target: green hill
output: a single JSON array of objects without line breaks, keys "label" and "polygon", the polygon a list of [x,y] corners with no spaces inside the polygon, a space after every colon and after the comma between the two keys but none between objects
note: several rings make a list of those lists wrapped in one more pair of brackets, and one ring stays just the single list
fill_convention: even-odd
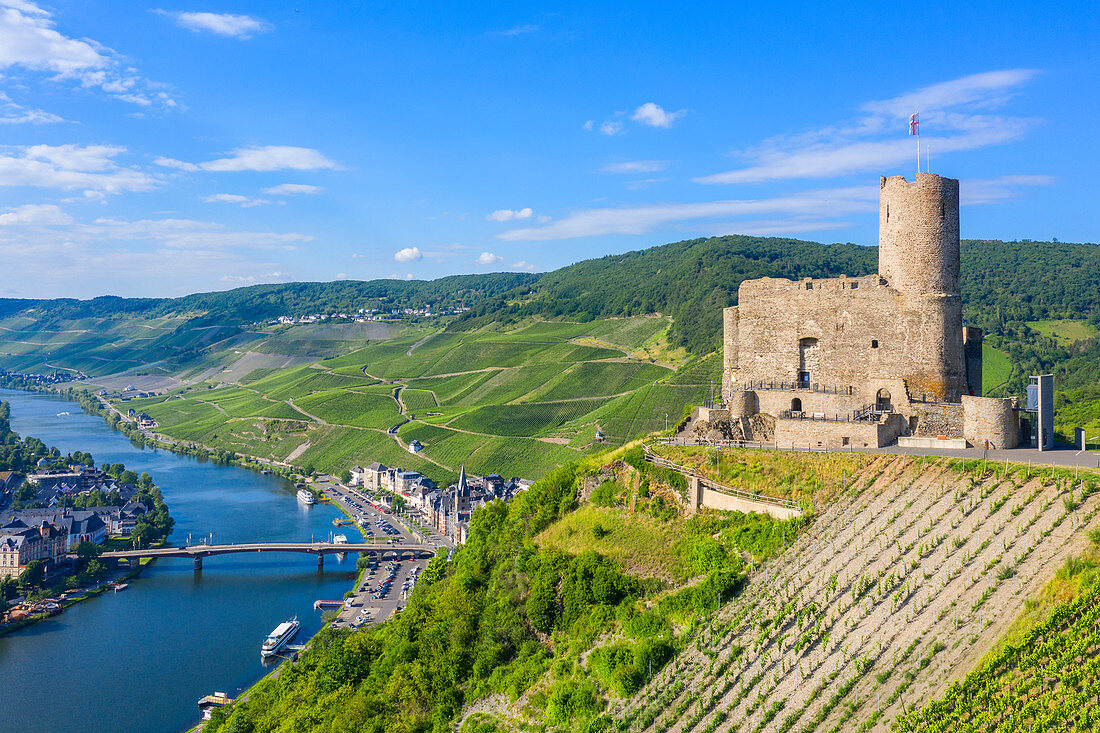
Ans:
[{"label": "green hill", "polygon": [[[265,285],[171,299],[98,298],[88,301],[0,301],[0,368],[39,372],[63,369],[82,371],[110,390],[131,384],[184,399],[144,406],[171,437],[333,469],[358,452],[395,459],[402,446],[385,435],[386,421],[401,422],[400,407],[390,396],[343,394],[352,384],[317,385],[319,372],[368,377],[405,388],[417,421],[401,428],[401,441],[418,439],[430,446],[423,456],[405,461],[427,470],[447,472],[484,435],[477,465],[536,475],[592,445],[597,429],[615,444],[678,419],[687,405],[711,397],[720,381],[720,359],[711,355],[720,342],[721,308],[736,302],[737,287],[744,278],[859,275],[875,270],[877,249],[848,244],[828,245],[789,239],[731,236],[692,240],[586,261],[540,275],[502,273],[448,277],[433,281],[377,281]],[[1083,243],[963,241],[963,292],[966,318],[986,329],[990,387],[1002,394],[1021,394],[1029,374],[1052,372],[1075,412],[1065,418],[1095,414],[1091,401],[1100,368],[1100,277],[1100,247]],[[388,322],[267,325],[275,316],[427,307],[470,309],[458,317],[401,317]],[[224,390],[215,392],[198,402],[193,388]],[[1065,435],[1075,426],[1060,417],[1056,427]],[[233,399],[242,388],[255,399]]]},{"label": "green hill", "polygon": [[[246,702],[218,712],[207,730],[448,732],[487,733],[528,730],[634,733],[662,732],[920,730],[1095,730],[1097,548],[1089,549],[1089,528],[1096,524],[1100,483],[1094,474],[1033,475],[1025,465],[987,470],[982,463],[894,456],[777,454],[770,451],[728,451],[720,467],[723,479],[791,498],[816,495],[818,513],[783,522],[762,515],[709,511],[683,518],[672,507],[677,481],[643,461],[638,450],[624,450],[560,467],[508,505],[497,502],[476,513],[468,543],[449,559],[434,559],[402,614],[357,632],[323,630],[293,669],[257,684]],[[680,448],[674,458],[713,472],[710,452]],[[602,482],[590,502],[577,503],[578,487],[586,475]]]}]

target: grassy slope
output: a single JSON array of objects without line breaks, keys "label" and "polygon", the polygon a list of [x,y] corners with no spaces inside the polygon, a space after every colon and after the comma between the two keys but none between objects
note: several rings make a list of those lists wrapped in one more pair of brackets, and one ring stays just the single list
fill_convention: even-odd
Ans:
[{"label": "grassy slope", "polygon": [[[1096,564],[1057,579],[1029,608],[1028,621],[1011,624],[1035,583],[1051,576],[1097,516],[1096,478],[1086,478],[1091,494],[1072,508],[1063,498],[1083,496],[1071,474],[1039,479],[1022,467],[985,473],[981,463],[888,456],[849,464],[739,450],[727,458],[743,465],[747,488],[771,477],[788,477],[786,495],[797,495],[800,486],[838,487],[834,498],[808,527],[747,515],[708,511],[689,519],[670,515],[655,475],[635,480],[625,467],[593,497],[601,503],[571,508],[572,476],[600,465],[592,460],[554,477],[508,507],[479,514],[471,541],[449,564],[432,566],[401,617],[355,634],[323,632],[292,673],[262,683],[230,723],[217,719],[210,730],[252,722],[259,731],[326,730],[449,732],[463,712],[480,711],[461,729],[473,733],[527,729],[693,733],[731,730],[842,731],[887,727],[898,714],[943,695],[950,679],[963,675],[1007,628],[1009,644],[1037,619],[1051,618],[1050,603],[1084,587]],[[609,602],[569,600],[581,568],[601,568],[601,555],[645,581]],[[742,578],[748,556],[763,561],[716,614],[713,578],[726,572]],[[556,594],[558,621],[544,636],[533,633],[544,613],[540,593]],[[1003,711],[1006,684],[979,689]],[[1029,644],[1045,648],[1069,627],[1063,624]],[[599,573],[584,581],[590,589],[612,581]],[[919,730],[988,730],[992,726],[932,727]],[[1075,684],[1096,684],[1095,673],[1072,678]]]},{"label": "grassy slope", "polygon": [[1002,351],[988,344],[983,343],[982,358],[982,367],[983,395],[998,394],[994,390],[1005,383],[1009,378],[1012,368],[1008,355]]},{"label": "grassy slope", "polygon": [[1053,339],[1061,345],[1068,345],[1078,341],[1096,338],[1100,333],[1096,327],[1087,321],[1078,319],[1062,319],[1058,320],[1026,321],[1027,325],[1045,336]]}]

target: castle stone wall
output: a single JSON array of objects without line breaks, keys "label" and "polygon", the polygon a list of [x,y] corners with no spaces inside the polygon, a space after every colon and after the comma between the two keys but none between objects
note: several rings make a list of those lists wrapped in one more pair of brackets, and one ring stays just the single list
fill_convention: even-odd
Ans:
[{"label": "castle stone wall", "polygon": [[[731,392],[739,384],[750,389],[754,382],[797,384],[803,365],[809,372],[809,382],[851,392],[859,404],[873,403],[877,390],[869,387],[875,379],[899,378],[905,380],[911,394],[939,400],[958,399],[966,390],[961,334],[961,303],[957,297],[906,297],[891,288],[878,276],[798,281],[766,278],[744,282],[740,285],[736,341],[738,370],[730,375]],[[813,342],[814,358],[808,362],[799,346]]]},{"label": "castle stone wall", "polygon": [[916,404],[911,407],[909,431],[913,436],[936,438],[940,437],[951,438],[963,438],[963,409],[961,403],[938,403],[936,404]]},{"label": "castle stone wall", "polygon": [[1019,422],[1019,413],[1015,400],[1011,398],[994,398],[963,396],[962,401],[964,419],[963,424],[963,434],[967,441],[978,448],[985,447],[985,441],[989,441],[991,448],[1001,449],[1018,447],[1020,441]]},{"label": "castle stone wall", "polygon": [[835,422],[788,419],[776,419],[774,442],[780,448],[797,448],[840,450],[851,448],[861,449],[882,447],[891,444],[905,429],[905,419],[899,415],[889,415],[880,423]]}]

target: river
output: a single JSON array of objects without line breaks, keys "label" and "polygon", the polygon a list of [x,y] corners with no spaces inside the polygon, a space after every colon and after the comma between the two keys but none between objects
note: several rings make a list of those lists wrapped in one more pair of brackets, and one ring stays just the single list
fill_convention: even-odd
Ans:
[{"label": "river", "polygon": [[[197,698],[217,690],[235,696],[270,670],[260,662],[260,642],[278,623],[296,614],[303,625],[295,643],[302,643],[321,627],[320,614],[311,607],[316,598],[341,598],[355,580],[354,556],[341,561],[329,555],[320,574],[313,554],[257,553],[206,558],[202,572],[196,575],[189,559],[160,559],[125,590],[78,603],[60,615],[0,638],[0,729],[7,731],[184,731],[198,720]],[[23,436],[34,436],[64,452],[89,451],[98,464],[123,462],[129,469],[151,473],[177,523],[169,541],[183,545],[189,535],[195,539],[212,536],[215,543],[328,539],[337,510],[329,505],[301,506],[291,483],[280,478],[133,445],[126,436],[109,428],[102,418],[82,412],[79,404],[50,395],[0,389],[0,399],[10,402],[12,428]],[[353,527],[342,529],[352,543],[361,539]]]}]

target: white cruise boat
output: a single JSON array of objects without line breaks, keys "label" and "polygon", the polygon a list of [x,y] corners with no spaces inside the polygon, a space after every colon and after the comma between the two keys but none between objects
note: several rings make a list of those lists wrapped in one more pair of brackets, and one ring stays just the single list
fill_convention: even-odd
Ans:
[{"label": "white cruise boat", "polygon": [[265,659],[274,655],[288,643],[296,634],[300,627],[296,615],[295,617],[278,625],[268,636],[263,643],[261,649],[261,657]]},{"label": "white cruise boat", "polygon": [[333,539],[334,544],[348,544],[348,539],[346,535],[342,534],[336,534]]},{"label": "white cruise boat", "polygon": [[301,502],[308,505],[316,504],[316,500],[312,492],[305,488],[300,488],[297,493],[297,499]]}]

